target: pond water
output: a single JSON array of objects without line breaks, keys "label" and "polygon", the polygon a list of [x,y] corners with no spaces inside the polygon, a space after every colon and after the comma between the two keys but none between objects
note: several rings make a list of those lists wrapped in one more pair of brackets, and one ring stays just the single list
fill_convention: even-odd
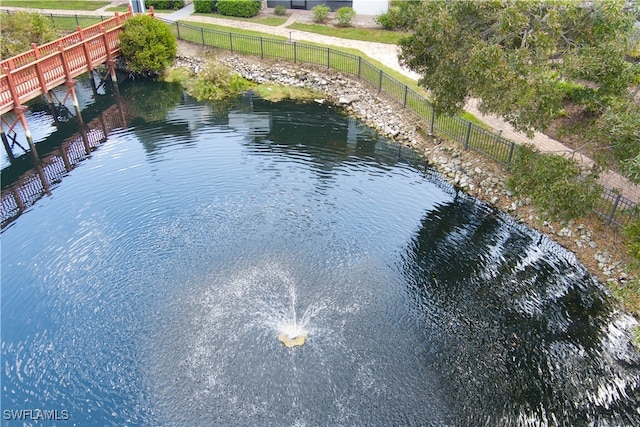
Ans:
[{"label": "pond water", "polygon": [[[617,310],[602,286],[571,255],[549,239],[452,187],[434,170],[330,106],[285,102],[274,104],[248,94],[225,104],[207,105],[194,101],[173,86],[139,83],[121,87],[120,107],[130,113],[129,125],[112,131],[107,141],[2,232],[1,347],[3,425],[24,425],[8,411],[30,410],[57,411],[62,420],[37,424],[93,426],[116,425],[175,426],[247,425],[512,425],[640,425],[640,355],[628,341],[633,319]],[[287,349],[277,340],[281,330],[294,322],[308,334],[305,345]]]}]

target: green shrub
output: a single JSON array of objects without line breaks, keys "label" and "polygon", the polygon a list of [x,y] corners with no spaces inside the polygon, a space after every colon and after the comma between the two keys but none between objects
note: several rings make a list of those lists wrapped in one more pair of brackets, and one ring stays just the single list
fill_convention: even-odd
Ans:
[{"label": "green shrub", "polygon": [[375,18],[376,23],[389,30],[402,29],[404,30],[409,29],[416,16],[415,12],[413,9],[419,5],[419,1],[407,1],[404,0],[400,1],[393,1],[387,12],[380,15]]},{"label": "green shrub", "polygon": [[320,91],[304,87],[299,87],[286,85],[272,84],[265,84],[263,83],[252,89],[252,92],[261,98],[273,102],[279,102],[285,100],[295,100],[301,102],[308,102],[322,97],[324,95]]},{"label": "green shrub", "polygon": [[564,100],[570,101],[577,104],[588,106],[594,103],[596,96],[596,91],[580,83],[569,80],[562,80],[557,83],[559,89],[562,94]]},{"label": "green shrub", "polygon": [[581,217],[589,213],[593,210],[595,202],[599,199],[601,188],[596,185],[597,174],[593,171],[584,174],[575,160],[560,156],[540,153],[531,146],[520,146],[517,150],[511,170],[510,176],[507,181],[507,186],[517,194],[527,196],[531,198],[535,206],[543,210],[554,219],[569,219]]},{"label": "green shrub", "polygon": [[177,42],[169,26],[160,20],[147,15],[137,15],[127,20],[119,37],[121,52],[130,73],[146,76],[158,76],[171,64],[175,57],[177,50]]},{"label": "green shrub", "polygon": [[277,5],[274,9],[274,14],[278,16],[285,16],[287,12],[286,13],[287,9],[282,5]]},{"label": "green shrub", "polygon": [[319,5],[317,5],[312,8],[314,22],[319,23],[325,23],[328,18],[329,13],[331,9],[327,6],[323,4]]},{"label": "green shrub", "polygon": [[637,63],[640,59],[640,26],[635,26],[630,35],[629,40],[629,44],[628,55],[632,61]]},{"label": "green shrub", "polygon": [[636,156],[640,153],[640,105],[632,102],[634,101],[623,102],[622,101],[612,105],[596,120],[597,138],[602,141],[611,141],[611,151],[617,161],[621,163],[626,176],[639,182],[634,177],[633,168]]},{"label": "green shrub", "polygon": [[[631,259],[628,265],[631,273],[636,277],[627,283],[620,283],[614,294],[620,298],[627,307],[635,307],[636,315],[640,315],[640,219],[636,219],[623,229],[623,233],[625,238],[625,245],[628,253]],[[640,349],[640,325],[634,329],[633,343]]]},{"label": "green shrub", "polygon": [[226,16],[241,17],[252,17],[257,15],[261,8],[261,0],[218,0],[217,5],[217,9],[219,13]]},{"label": "green shrub", "polygon": [[352,20],[356,16],[356,12],[350,7],[340,7],[336,12],[336,16],[338,23],[338,25],[342,27],[346,27],[350,25]]},{"label": "green shrub", "polygon": [[0,14],[0,27],[2,30],[2,41],[0,44],[0,58],[4,59],[12,57],[31,49],[31,43],[42,44],[53,40],[57,38],[57,33],[53,28],[50,21],[43,16],[37,13],[29,13],[21,11],[9,14],[5,13]]},{"label": "green shrub", "polygon": [[251,88],[253,84],[227,68],[216,64],[209,64],[204,70],[196,75],[196,77],[187,81],[186,88],[188,94],[199,100],[215,101],[225,99],[238,94]]},{"label": "green shrub", "polygon": [[211,13],[217,10],[217,0],[194,0],[193,5],[194,3],[194,12],[199,13]]},{"label": "green shrub", "polygon": [[640,153],[638,155],[632,158],[626,159],[621,161],[621,167],[624,174],[629,179],[636,184],[640,184]]},{"label": "green shrub", "polygon": [[629,254],[633,259],[639,268],[640,266],[640,219],[636,219],[636,220],[628,225],[624,229],[624,234],[626,238],[626,247]]},{"label": "green shrub", "polygon": [[155,10],[177,10],[185,6],[184,0],[145,0],[145,8],[149,8],[153,6]]},{"label": "green shrub", "polygon": [[380,25],[385,29],[389,30],[396,29],[397,27],[394,22],[393,18],[389,10],[388,12],[382,14],[375,17],[375,22]]}]

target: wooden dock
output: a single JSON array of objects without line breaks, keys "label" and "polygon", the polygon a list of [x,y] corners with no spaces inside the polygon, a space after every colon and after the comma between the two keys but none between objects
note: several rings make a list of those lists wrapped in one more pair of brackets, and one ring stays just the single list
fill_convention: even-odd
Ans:
[{"label": "wooden dock", "polygon": [[[0,136],[9,156],[13,160],[11,149],[6,135],[12,133],[17,124],[21,123],[28,143],[35,160],[39,160],[25,115],[27,102],[45,94],[52,105],[50,91],[59,86],[63,85],[67,87],[67,93],[63,102],[70,96],[79,115],[79,106],[74,87],[76,82],[74,78],[104,64],[108,66],[112,81],[116,82],[115,59],[120,53],[119,36],[126,20],[134,14],[130,6],[128,12],[121,14],[116,12],[113,17],[87,28],[78,27],[77,31],[54,41],[40,46],[33,44],[31,50],[0,62]],[[10,112],[14,113],[8,120],[4,115]],[[153,8],[150,13],[153,17]]]},{"label": "wooden dock", "polygon": [[114,17],[92,26],[84,29],[79,27],[78,31],[49,43],[39,46],[33,44],[31,50],[19,55],[0,62],[0,68],[3,72],[0,76],[0,115],[21,107],[28,101],[42,95],[46,94],[54,88],[68,82],[72,82],[75,77],[92,70],[99,65],[111,62],[119,53],[119,42],[118,37],[126,20],[133,14],[129,11],[123,14],[116,13]]}]

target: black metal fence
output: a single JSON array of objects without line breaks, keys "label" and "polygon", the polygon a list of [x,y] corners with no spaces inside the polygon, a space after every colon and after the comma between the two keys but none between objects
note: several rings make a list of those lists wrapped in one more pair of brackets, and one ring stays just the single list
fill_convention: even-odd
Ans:
[{"label": "black metal fence", "polygon": [[[284,60],[296,63],[314,64],[350,74],[367,83],[422,119],[431,134],[439,134],[459,142],[467,149],[476,151],[502,164],[508,169],[512,162],[516,144],[512,141],[504,138],[499,134],[460,117],[436,114],[432,104],[428,99],[362,57],[325,47],[274,37],[259,37],[209,29],[180,22],[166,21],[179,39],[237,53]],[[614,191],[603,187],[601,199],[593,210],[605,219],[606,223],[624,226],[640,216],[638,204]],[[102,16],[54,15],[48,16],[56,26],[60,26],[60,19],[72,20],[76,25],[88,25],[110,17]]]}]

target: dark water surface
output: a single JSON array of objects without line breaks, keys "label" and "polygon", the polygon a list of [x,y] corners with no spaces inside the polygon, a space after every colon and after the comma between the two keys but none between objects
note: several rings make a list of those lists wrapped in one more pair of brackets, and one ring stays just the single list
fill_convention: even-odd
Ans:
[{"label": "dark water surface", "polygon": [[[134,117],[127,128],[116,129],[104,144],[2,233],[2,425],[23,425],[22,421],[8,421],[7,410],[64,410],[70,419],[37,424],[65,426],[360,425],[496,425],[640,425],[640,356],[629,343],[630,317],[617,311],[601,285],[568,253],[548,239],[450,186],[437,174],[357,122],[322,104],[269,103],[248,94],[226,105],[207,106],[193,101],[171,86],[137,84],[121,88],[125,107]],[[294,318],[308,331],[307,345],[289,350],[276,341],[280,329]]]}]

